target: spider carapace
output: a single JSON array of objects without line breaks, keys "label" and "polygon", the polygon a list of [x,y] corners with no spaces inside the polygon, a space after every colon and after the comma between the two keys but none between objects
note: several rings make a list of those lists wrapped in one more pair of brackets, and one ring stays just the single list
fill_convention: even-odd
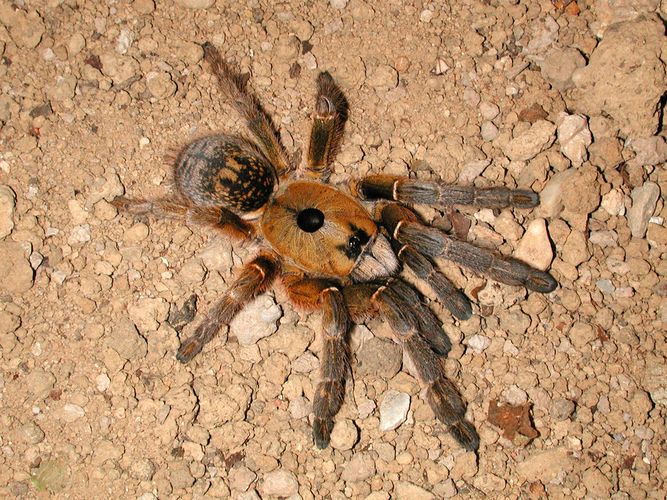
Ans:
[{"label": "spider carapace", "polygon": [[360,281],[392,275],[398,267],[398,262],[387,239],[378,232],[378,228],[368,212],[358,201],[338,190],[323,184],[307,181],[298,181],[289,184],[272,199],[263,215],[260,224],[263,235],[275,251],[304,271],[319,276]]},{"label": "spider carapace", "polygon": [[[322,311],[320,378],[313,395],[312,438],[319,449],[328,445],[336,414],[342,406],[346,378],[350,371],[348,337],[351,326],[377,316],[385,319],[410,360],[434,414],[467,450],[477,450],[480,439],[473,425],[465,419],[466,406],[457,388],[445,375],[442,361],[452,347],[441,322],[418,293],[400,276],[404,266],[429,285],[442,304],[460,321],[472,315],[471,301],[439,271],[436,259],[444,258],[498,281],[548,294],[558,286],[551,275],[519,261],[464,242],[423,223],[410,206],[417,204],[446,206],[459,204],[493,208],[532,208],[540,202],[536,192],[520,189],[467,187],[385,175],[370,175],[355,181],[349,193],[327,184],[332,163],[340,143],[348,112],[348,102],[328,72],[320,72],[305,169],[298,174],[269,116],[247,86],[247,78],[231,67],[210,43],[203,44],[204,54],[224,96],[243,117],[256,141],[220,133],[200,138],[183,147],[174,164],[175,193],[157,200],[117,198],[114,205],[136,216],[154,215],[204,225],[238,241],[253,240],[264,246],[261,252],[245,264],[227,290],[180,347],[176,357],[182,362],[189,362],[244,305],[279,281],[291,302],[305,311]],[[375,202],[369,209],[364,202]]]}]

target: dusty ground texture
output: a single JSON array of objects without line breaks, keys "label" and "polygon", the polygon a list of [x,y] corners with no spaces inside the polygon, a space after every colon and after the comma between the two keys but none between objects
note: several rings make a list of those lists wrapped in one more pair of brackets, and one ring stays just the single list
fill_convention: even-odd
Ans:
[{"label": "dusty ground texture", "polygon": [[[559,10],[548,0],[504,0],[447,2],[338,0],[309,2],[182,0],[174,1],[0,0],[0,493],[12,497],[155,497],[312,498],[572,497],[659,498],[666,490],[667,306],[666,149],[659,108],[665,81],[664,0],[582,1]],[[313,388],[318,376],[318,315],[302,316],[272,292],[264,295],[187,367],[174,359],[180,335],[187,335],[230,280],[231,269],[252,255],[252,247],[234,249],[219,236],[169,221],[133,221],[108,203],[118,194],[152,197],[169,192],[170,167],[163,158],[191,138],[213,130],[243,131],[236,114],[220,98],[197,45],[208,39],[252,76],[252,85],[280,127],[289,150],[304,151],[317,71],[329,69],[342,85],[351,103],[351,114],[333,182],[380,171],[454,182],[529,187],[542,193],[542,206],[530,211],[459,209],[465,218],[432,207],[421,210],[426,219],[445,226],[449,214],[468,239],[549,268],[561,286],[547,296],[493,283],[443,262],[443,270],[475,300],[475,316],[462,324],[431,300],[455,346],[445,366],[462,391],[482,439],[479,454],[464,453],[435,420],[381,320],[356,328],[351,337],[355,352],[354,375],[329,448],[320,452],[312,446],[309,419]],[[489,406],[528,404],[538,437],[514,436],[488,421]],[[193,293],[198,296],[196,316],[178,334],[189,314],[176,314]]]}]

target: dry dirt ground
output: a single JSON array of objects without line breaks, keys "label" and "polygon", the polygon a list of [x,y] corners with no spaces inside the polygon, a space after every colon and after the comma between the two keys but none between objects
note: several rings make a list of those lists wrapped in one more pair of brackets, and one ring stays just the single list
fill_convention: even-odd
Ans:
[{"label": "dry dirt ground", "polygon": [[[589,1],[555,6],[548,0],[466,0],[458,2],[333,0],[329,1],[115,0],[0,0],[0,495],[21,498],[312,498],[424,499],[449,497],[536,498],[664,498],[666,484],[667,346],[665,342],[667,253],[665,145],[661,106],[665,84],[664,0]],[[202,58],[201,42],[209,40],[252,77],[252,86],[276,121],[289,151],[305,151],[316,73],[329,70],[350,100],[351,114],[332,182],[342,184],[362,174],[382,172],[482,186],[529,187],[541,193],[542,205],[534,210],[422,209],[423,218],[444,228],[449,221],[470,240],[550,269],[560,286],[547,296],[486,280],[445,262],[441,269],[475,301],[473,318],[459,323],[421,287],[455,345],[444,366],[462,391],[482,440],[478,454],[464,452],[434,418],[386,325],[379,319],[353,330],[354,371],[329,449],[318,451],[311,442],[310,406],[318,372],[318,315],[300,315],[274,291],[262,296],[188,366],[176,362],[175,350],[229,283],[233,268],[253,254],[253,245],[236,248],[211,231],[163,220],[132,220],[108,203],[119,194],[152,197],[168,194],[171,172],[165,156],[192,138],[216,130],[243,132],[238,116],[221,98]],[[531,410],[523,426],[488,417],[495,403]],[[182,307],[194,293],[198,297],[194,319]]]}]

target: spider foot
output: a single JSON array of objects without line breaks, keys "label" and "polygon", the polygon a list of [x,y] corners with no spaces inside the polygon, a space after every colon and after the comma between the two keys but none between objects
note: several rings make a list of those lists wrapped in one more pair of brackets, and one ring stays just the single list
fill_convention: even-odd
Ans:
[{"label": "spider foot", "polygon": [[535,269],[531,269],[532,272],[528,274],[525,279],[525,285],[528,289],[542,293],[550,293],[557,287],[558,283],[549,273]]},{"label": "spider foot", "polygon": [[330,434],[334,425],[333,416],[337,414],[342,405],[344,397],[344,380],[326,380],[319,383],[314,395],[313,410],[315,417],[314,417],[312,429],[314,442],[319,449],[323,449],[328,446],[330,439]]},{"label": "spider foot", "polygon": [[330,440],[330,435],[333,428],[334,424],[333,420],[329,419],[323,419],[315,417],[313,422],[312,429],[313,439],[315,444],[318,449],[325,449],[328,447]]},{"label": "spider foot", "polygon": [[474,426],[468,421],[463,420],[449,427],[449,431],[456,440],[468,451],[477,451],[480,443],[480,438]]},{"label": "spider foot", "polygon": [[183,342],[179,348],[176,356],[177,360],[183,363],[187,363],[202,350],[204,344],[199,338],[195,337],[190,337]]},{"label": "spider foot", "polygon": [[431,386],[427,389],[427,400],[434,412],[437,418],[448,426],[448,430],[457,441],[468,451],[474,451],[478,449],[479,445],[479,436],[474,426],[463,418],[465,411],[465,405],[461,397],[453,383],[443,375],[439,379],[433,382]]}]

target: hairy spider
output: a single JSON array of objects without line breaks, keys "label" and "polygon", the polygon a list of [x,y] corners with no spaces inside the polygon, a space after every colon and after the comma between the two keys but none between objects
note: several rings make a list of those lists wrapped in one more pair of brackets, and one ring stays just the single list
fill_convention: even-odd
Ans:
[{"label": "hairy spider", "polygon": [[174,162],[175,193],[157,200],[117,198],[114,205],[134,215],[153,215],[206,225],[237,240],[261,240],[264,250],[249,262],[189,338],[181,343],[176,358],[184,363],[190,361],[245,304],[280,280],[290,300],[298,307],[307,311],[322,310],[323,319],[320,379],[314,394],[312,431],[317,448],[328,446],[334,418],[343,403],[345,380],[349,370],[348,335],[351,325],[379,315],[387,320],[397,341],[412,361],[432,410],[462,446],[471,451],[479,447],[479,437],[473,425],[465,419],[466,406],[455,385],[445,376],[442,361],[452,346],[437,317],[422,301],[420,295],[400,277],[402,263],[424,280],[457,319],[468,319],[472,313],[470,300],[439,271],[433,259],[445,258],[498,281],[544,293],[554,290],[557,284],[553,277],[524,263],[456,239],[422,223],[410,204],[467,205],[495,208],[533,208],[540,202],[537,194],[529,190],[514,190],[502,187],[479,189],[384,175],[370,175],[355,182],[350,191],[363,200],[379,200],[371,214],[360,201],[340,189],[326,184],[334,157],[339,147],[348,112],[347,100],[328,72],[319,73],[306,167],[299,180],[288,176],[296,167],[282,145],[276,127],[255,96],[247,88],[247,78],[228,65],[210,43],[203,44],[204,53],[225,97],[245,119],[257,143],[238,136],[216,134],[197,139],[185,146]]}]

